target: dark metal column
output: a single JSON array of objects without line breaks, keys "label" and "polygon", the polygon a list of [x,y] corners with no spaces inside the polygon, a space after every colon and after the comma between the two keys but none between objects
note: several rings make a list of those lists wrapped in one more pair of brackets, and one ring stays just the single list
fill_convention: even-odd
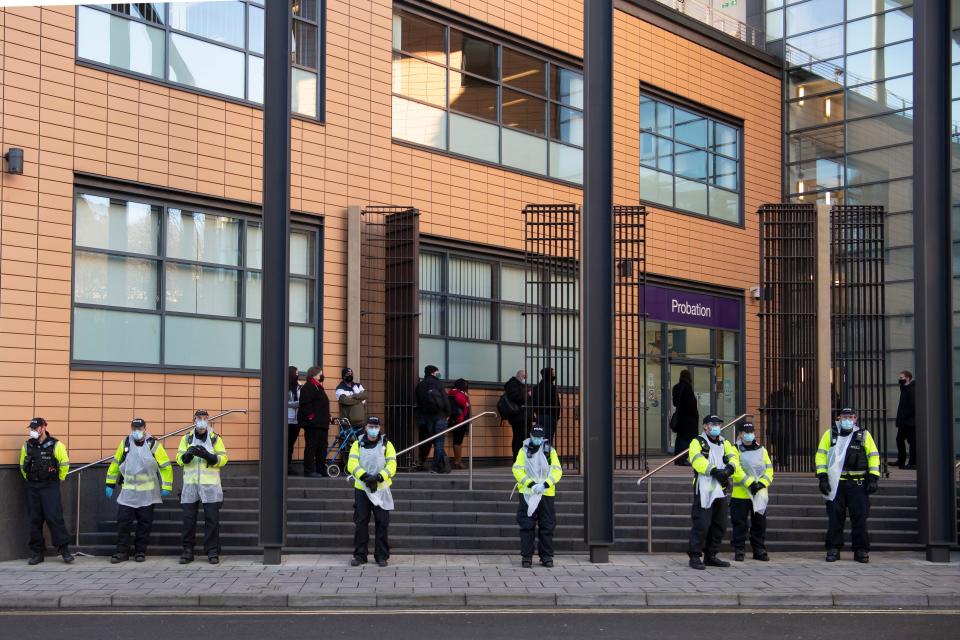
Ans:
[{"label": "dark metal column", "polygon": [[954,458],[952,394],[944,391],[952,388],[952,368],[950,182],[950,3],[939,1],[917,2],[914,8],[914,188],[916,382],[917,386],[916,409],[917,418],[919,529],[929,562],[949,562],[951,545],[956,542],[956,498],[953,471]]},{"label": "dark metal column", "polygon": [[613,0],[587,0],[584,7],[585,130],[584,177],[584,210],[582,215],[581,286],[581,374],[584,437],[583,445],[585,537],[592,562],[607,562],[609,549],[614,540],[613,502],[614,362],[613,342],[614,336],[613,266],[614,236],[612,209],[613,176]]},{"label": "dark metal column", "polygon": [[260,540],[264,564],[280,564],[281,549],[285,541],[286,502],[285,495],[286,469],[286,406],[288,343],[288,262],[290,171],[290,42],[291,38],[290,3],[286,0],[267,0],[265,8],[265,36],[263,146],[263,237],[260,460]]}]

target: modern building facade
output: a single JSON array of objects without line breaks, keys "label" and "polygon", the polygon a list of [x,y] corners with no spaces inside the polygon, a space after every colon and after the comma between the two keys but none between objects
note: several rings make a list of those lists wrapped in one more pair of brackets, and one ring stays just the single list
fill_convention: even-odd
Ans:
[{"label": "modern building facade", "polygon": [[[219,3],[10,8],[3,11],[3,149],[24,149],[23,174],[3,173],[0,247],[0,463],[12,465],[31,416],[43,415],[78,463],[109,455],[135,415],[147,420],[153,433],[166,433],[187,423],[194,408],[250,410],[219,425],[234,462],[259,458],[260,229],[262,168],[262,5],[248,0]],[[528,204],[582,203],[582,5],[574,1],[466,2],[299,0],[293,3],[290,330],[290,364],[322,364],[331,393],[342,366],[357,367],[360,381],[381,377],[348,360],[348,206],[405,205],[419,210],[419,364],[437,363],[445,378],[470,380],[475,412],[493,407],[504,379],[525,366],[523,344],[540,338],[525,329],[521,308],[525,276],[523,208]],[[659,290],[665,306],[648,324],[648,441],[654,450],[667,450],[670,387],[684,368],[691,369],[702,410],[731,415],[758,410],[757,267],[759,205],[781,201],[781,76],[777,58],[696,21],[682,21],[658,2],[620,2],[615,17],[615,203],[648,206],[647,259],[650,286]],[[479,457],[506,458],[510,430],[491,421],[476,426]]]}]

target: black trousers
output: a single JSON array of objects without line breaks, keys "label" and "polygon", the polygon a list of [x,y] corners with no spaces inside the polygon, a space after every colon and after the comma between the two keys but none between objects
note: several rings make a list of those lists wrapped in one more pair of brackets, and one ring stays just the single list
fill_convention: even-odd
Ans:
[{"label": "black trousers", "polygon": [[707,557],[715,556],[718,552],[724,536],[728,514],[728,498],[719,498],[714,500],[710,507],[705,509],[701,507],[699,494],[695,493],[692,508],[692,525],[689,537],[688,554],[693,557],[705,552]]},{"label": "black trousers", "polygon": [[389,518],[389,512],[373,504],[365,492],[355,488],[354,497],[354,521],[355,525],[353,557],[366,560],[368,555],[369,531],[369,524],[372,514],[375,521],[375,534],[374,557],[376,561],[386,561],[390,556],[390,550],[388,538]]},{"label": "black trousers", "polygon": [[[204,514],[204,551],[208,557],[220,556],[219,529],[219,514],[222,502],[215,503],[202,503]],[[182,503],[183,523],[182,542],[184,550],[193,550],[195,542],[198,512],[201,504],[199,500],[192,503]]]},{"label": "black trousers", "polygon": [[130,543],[131,529],[135,527],[135,534],[133,552],[138,553],[145,553],[147,548],[154,517],[154,504],[136,508],[118,504],[117,520],[118,528],[117,553],[128,555],[131,551]]},{"label": "black trousers", "polygon": [[523,441],[527,438],[528,432],[529,420],[523,411],[520,415],[509,419],[509,423],[511,427],[512,433],[511,446],[513,459],[515,459],[523,445]]},{"label": "black trousers", "polygon": [[287,441],[288,449],[288,464],[292,463],[295,445],[300,433],[300,426],[297,424],[288,424],[288,437]]},{"label": "black trousers", "polygon": [[[683,435],[678,434],[676,437],[674,451],[676,455],[688,449],[691,443],[693,438]],[[678,464],[687,462],[688,458],[684,457],[675,462]]]},{"label": "black trousers", "polygon": [[554,555],[553,536],[556,524],[555,496],[542,496],[539,504],[532,517],[527,515],[528,506],[524,495],[520,493],[517,514],[517,522],[520,528],[521,558],[533,558],[535,539],[538,545],[538,552],[541,560],[552,559]]},{"label": "black trousers", "polygon": [[825,545],[827,549],[842,549],[844,542],[844,527],[847,515],[849,512],[852,534],[852,548],[855,552],[860,551],[869,552],[869,536],[867,528],[867,520],[869,513],[869,496],[866,491],[865,481],[846,480],[840,479],[835,499],[826,503],[828,523]]},{"label": "black trousers", "polygon": [[28,483],[27,496],[28,515],[30,532],[29,541],[29,549],[36,554],[43,554],[46,549],[46,545],[43,534],[43,525],[45,521],[51,536],[51,540],[55,548],[60,549],[69,543],[69,537],[64,520],[60,492],[60,484],[58,480],[39,483]]},{"label": "black trousers", "polygon": [[304,455],[304,473],[313,473],[319,470],[325,474],[325,457],[328,438],[329,427],[304,427],[305,442]]},{"label": "black trousers", "polygon": [[[417,450],[418,462],[421,465],[425,465],[425,462],[428,457],[433,446],[434,441],[430,441],[420,445]],[[418,417],[417,423],[418,427],[418,441],[422,441],[430,436],[430,423],[422,417]]]},{"label": "black trousers", "polygon": [[537,423],[544,428],[545,433],[544,437],[552,444],[556,445],[555,435],[557,426],[560,416],[548,414],[543,415],[538,415]]},{"label": "black trousers", "polygon": [[[916,465],[916,427],[905,427],[897,429],[896,442],[898,452],[896,466],[903,466],[905,462],[910,465]],[[907,445],[909,445],[909,458],[907,452]]]},{"label": "black trousers", "polygon": [[744,550],[748,534],[753,553],[765,551],[765,538],[767,522],[766,515],[755,512],[753,508],[753,503],[752,499],[731,498],[730,505],[730,514],[732,525],[732,544],[735,550]]}]

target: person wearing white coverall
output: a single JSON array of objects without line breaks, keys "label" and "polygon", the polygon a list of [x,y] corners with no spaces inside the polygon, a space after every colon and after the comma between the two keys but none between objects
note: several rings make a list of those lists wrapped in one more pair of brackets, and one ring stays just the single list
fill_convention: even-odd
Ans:
[{"label": "person wearing white coverall", "polygon": [[545,429],[539,424],[532,427],[530,437],[523,442],[512,469],[519,495],[517,521],[520,528],[521,558],[523,568],[531,568],[535,539],[537,540],[539,556],[544,567],[551,568],[554,564],[553,532],[556,526],[556,513],[554,501],[557,484],[562,477],[562,469],[557,452],[545,439]]},{"label": "person wearing white coverall", "polygon": [[740,438],[736,445],[739,455],[739,467],[732,477],[733,487],[730,505],[730,512],[732,527],[732,543],[735,555],[734,561],[743,561],[745,557],[745,545],[749,534],[749,538],[753,554],[753,560],[768,561],[769,557],[766,550],[766,511],[769,500],[768,489],[772,483],[774,474],[772,462],[766,449],[756,441],[754,424],[747,422],[740,427]]},{"label": "person wearing white coverall", "polygon": [[381,431],[380,418],[371,417],[367,420],[364,436],[352,444],[348,457],[347,472],[354,478],[354,521],[355,525],[353,557],[350,564],[355,567],[367,562],[369,535],[369,522],[372,514],[375,521],[375,538],[374,557],[378,567],[386,567],[390,554],[388,538],[389,512],[395,507],[390,487],[397,468],[396,453],[394,446]]}]

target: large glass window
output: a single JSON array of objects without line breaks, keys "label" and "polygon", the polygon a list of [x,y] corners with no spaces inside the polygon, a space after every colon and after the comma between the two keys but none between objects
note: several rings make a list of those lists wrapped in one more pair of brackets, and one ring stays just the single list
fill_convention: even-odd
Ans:
[{"label": "large glass window", "polygon": [[[576,362],[578,338],[577,301],[573,288],[566,282],[548,283],[534,277],[520,261],[509,261],[482,256],[425,250],[420,255],[420,368],[432,363],[440,367],[446,377],[452,379],[462,377],[476,383],[502,383],[521,368],[531,369],[533,362],[525,362],[525,357],[540,352],[549,338],[554,361]],[[550,324],[545,327],[540,315],[524,313],[525,304],[539,305],[542,300],[551,305]],[[565,379],[575,367],[557,373],[561,384],[577,384],[575,379]],[[527,342],[535,347],[528,351]]]},{"label": "large glass window", "polygon": [[[214,2],[186,2],[100,5],[84,5],[77,9],[77,55],[79,59],[131,72],[164,81],[256,104],[263,103],[264,10],[262,0],[221,0]],[[291,0],[292,16],[291,50],[292,96],[291,108],[294,113],[313,118],[321,117],[323,82],[320,76],[324,39],[320,26],[325,0]]]},{"label": "large glass window", "polygon": [[583,146],[583,74],[537,56],[402,10],[395,10],[393,19],[393,138],[575,183],[582,183]]},{"label": "large glass window", "polygon": [[722,121],[685,107],[677,106],[661,98],[642,95],[640,107],[640,165],[640,192],[643,200],[688,212],[732,222],[740,222],[742,218],[741,128],[733,123]]},{"label": "large glass window", "polygon": [[[75,364],[124,365],[162,369],[259,370],[261,302],[262,238],[260,220],[220,212],[83,192],[76,195],[72,358]],[[318,230],[295,224],[290,237],[290,363],[303,369],[317,362],[318,290]]]}]

